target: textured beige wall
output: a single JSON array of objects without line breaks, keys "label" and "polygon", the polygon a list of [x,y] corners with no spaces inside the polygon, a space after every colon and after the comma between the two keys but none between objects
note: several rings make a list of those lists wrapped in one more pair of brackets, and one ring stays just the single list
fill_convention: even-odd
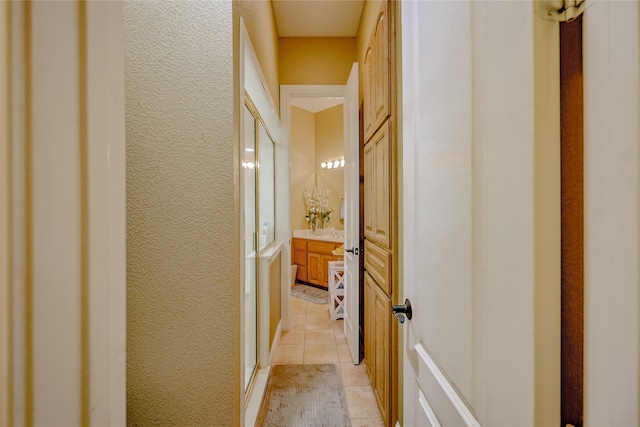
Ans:
[{"label": "textured beige wall", "polygon": [[344,174],[343,169],[333,170],[322,170],[320,166],[321,161],[343,158],[344,152],[343,119],[343,109],[342,104],[314,114],[296,107],[291,109],[291,213],[291,229],[307,229],[309,224],[305,221],[306,207],[303,196],[305,187],[309,192],[317,185],[333,189],[329,205],[335,208],[329,226],[338,229],[343,229],[344,224],[339,219],[339,210],[340,198],[344,192]]},{"label": "textured beige wall", "polygon": [[259,63],[276,108],[279,112],[279,84],[280,86],[278,71],[278,41],[277,28],[272,6],[271,0],[251,0],[247,1],[233,1],[234,20],[237,20],[241,16],[245,24]]},{"label": "textured beige wall", "polygon": [[311,191],[315,185],[316,180],[315,167],[315,119],[314,114],[296,107],[291,107],[290,174],[291,216],[291,229],[304,229],[309,228],[305,219],[306,211],[303,193],[304,188]]},{"label": "textured beige wall", "polygon": [[127,172],[127,424],[132,425],[238,425],[240,421],[240,342],[239,317],[229,313],[239,313],[239,243],[237,176],[237,144],[234,123],[234,53],[231,2],[126,2],[124,8]]},{"label": "textured beige wall", "polygon": [[291,85],[342,85],[346,84],[353,62],[356,62],[356,38],[322,38],[306,37],[292,38],[280,38],[279,45],[279,70],[280,84]]},{"label": "textured beige wall", "polygon": [[344,158],[343,104],[319,112],[315,114],[315,151],[317,179],[317,185],[331,189],[332,193],[329,202],[329,206],[335,208],[328,227],[334,227],[341,230],[344,228],[344,222],[339,219],[339,213],[340,199],[344,194],[344,168],[334,169],[322,169],[320,163],[327,160],[336,160]]}]

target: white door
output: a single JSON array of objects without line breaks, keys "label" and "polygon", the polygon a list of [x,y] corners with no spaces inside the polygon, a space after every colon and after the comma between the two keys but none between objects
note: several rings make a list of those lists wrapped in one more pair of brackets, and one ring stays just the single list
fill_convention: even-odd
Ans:
[{"label": "white door", "polygon": [[[403,392],[404,426],[524,426],[559,425],[559,275],[548,281],[540,281],[546,239],[538,239],[546,228],[538,216],[537,175],[554,180],[557,169],[543,167],[547,157],[534,155],[537,145],[534,100],[534,8],[531,2],[410,2],[402,2],[402,184],[401,207],[403,300],[408,297],[412,306],[412,318],[402,324]],[[546,291],[549,286],[558,293]]]},{"label": "white door", "polygon": [[344,331],[354,363],[359,365],[359,237],[359,165],[358,77],[358,64],[354,63],[345,89],[344,100],[344,135],[345,147],[344,151],[345,167],[344,171],[345,195],[345,293],[345,304]]}]

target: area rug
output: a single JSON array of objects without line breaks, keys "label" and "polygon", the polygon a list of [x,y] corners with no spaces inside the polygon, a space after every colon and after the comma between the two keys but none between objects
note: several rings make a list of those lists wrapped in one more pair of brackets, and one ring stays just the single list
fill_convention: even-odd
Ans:
[{"label": "area rug", "polygon": [[344,390],[339,369],[335,364],[285,364],[273,366],[270,373],[266,391],[256,423],[256,427],[317,427],[321,426],[344,427],[351,426]]},{"label": "area rug", "polygon": [[311,286],[296,283],[293,287],[291,292],[292,296],[303,299],[310,302],[318,304],[328,304],[328,291]]}]

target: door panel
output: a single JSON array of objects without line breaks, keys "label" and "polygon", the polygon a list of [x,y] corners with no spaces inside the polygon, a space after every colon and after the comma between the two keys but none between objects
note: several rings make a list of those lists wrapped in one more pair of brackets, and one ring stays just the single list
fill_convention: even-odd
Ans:
[{"label": "door panel", "polygon": [[308,265],[307,269],[308,277],[308,283],[318,284],[317,285],[321,284],[321,255],[309,253],[308,256]]},{"label": "door panel", "polygon": [[344,136],[345,146],[344,155],[345,163],[344,176],[346,213],[345,218],[345,249],[354,250],[354,252],[345,252],[345,299],[344,332],[354,364],[360,364],[360,334],[359,330],[360,306],[360,257],[353,248],[360,249],[360,229],[359,170],[359,124],[358,101],[358,64],[354,63],[345,89],[344,104]]},{"label": "door panel", "polygon": [[[414,316],[403,324],[404,390],[404,425],[411,425],[479,425],[559,425],[559,313],[547,308],[559,306],[559,261],[547,257],[558,250],[559,228],[555,228],[554,209],[541,210],[542,200],[559,189],[559,174],[552,157],[538,155],[539,142],[550,143],[536,139],[537,126],[543,126],[543,115],[534,106],[539,100],[533,96],[539,82],[534,74],[536,19],[532,2],[403,2],[402,7],[402,103],[402,207],[403,297],[410,299]],[[544,40],[552,40],[553,26],[545,26]],[[547,274],[551,280],[539,280]]]}]

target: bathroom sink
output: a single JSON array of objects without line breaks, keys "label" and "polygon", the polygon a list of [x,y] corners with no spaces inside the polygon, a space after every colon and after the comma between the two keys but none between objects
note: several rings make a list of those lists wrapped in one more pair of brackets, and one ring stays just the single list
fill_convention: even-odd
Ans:
[{"label": "bathroom sink", "polygon": [[342,242],[344,239],[344,234],[341,232],[333,232],[328,230],[318,231],[315,233],[310,230],[294,230],[293,237],[303,238],[307,239],[329,241],[338,242]]}]

